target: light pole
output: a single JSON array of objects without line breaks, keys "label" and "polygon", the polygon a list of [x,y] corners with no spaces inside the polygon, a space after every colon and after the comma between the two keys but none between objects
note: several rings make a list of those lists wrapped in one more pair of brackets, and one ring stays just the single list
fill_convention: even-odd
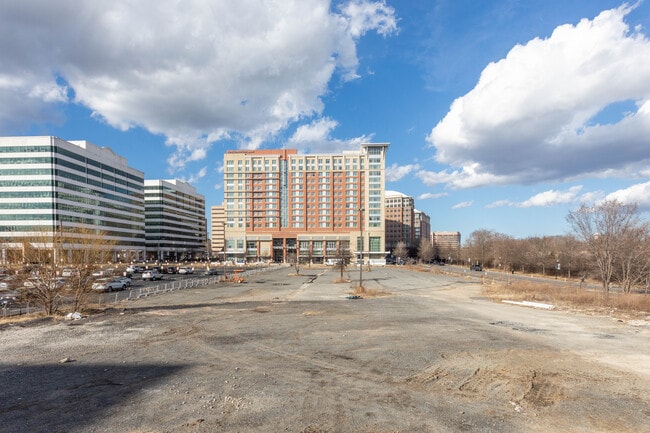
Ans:
[{"label": "light pole", "polygon": [[363,260],[364,238],[363,231],[364,227],[363,214],[364,208],[360,206],[359,211],[359,218],[361,238],[360,258],[359,275],[359,289],[363,288]]}]

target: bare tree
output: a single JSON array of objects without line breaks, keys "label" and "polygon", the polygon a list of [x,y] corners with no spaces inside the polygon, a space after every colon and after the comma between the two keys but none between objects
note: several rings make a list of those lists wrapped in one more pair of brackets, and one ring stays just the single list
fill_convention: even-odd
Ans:
[{"label": "bare tree", "polygon": [[583,204],[579,209],[568,214],[567,220],[579,239],[585,243],[597,266],[605,293],[609,293],[611,281],[615,268],[616,260],[621,257],[625,242],[630,232],[639,227],[636,204],[623,204],[615,200],[608,200],[589,208]]},{"label": "bare tree", "polygon": [[[18,280],[25,299],[41,307],[46,315],[54,315],[61,310],[64,298],[72,298],[72,311],[81,311],[87,304],[89,295],[92,291],[92,273],[102,264],[107,262],[112,254],[113,242],[107,238],[103,232],[92,229],[67,229],[58,228],[57,230],[36,232],[20,240],[21,248],[15,248],[10,257],[14,260],[14,266],[19,267]],[[68,270],[69,274],[63,279],[63,270]]]},{"label": "bare tree", "polygon": [[335,262],[334,268],[340,270],[340,280],[343,281],[343,274],[346,268],[351,262],[353,256],[349,249],[350,248],[339,248],[335,254],[335,258],[336,264]]},{"label": "bare tree", "polygon": [[67,254],[62,254],[62,260],[65,265],[70,268],[70,276],[67,281],[69,290],[73,299],[72,311],[79,311],[86,307],[89,296],[92,291],[93,273],[103,264],[108,262],[111,258],[114,242],[106,237],[105,232],[82,228],[62,231],[62,244],[66,246]]},{"label": "bare tree", "polygon": [[57,261],[55,243],[55,237],[52,232],[38,232],[22,239],[22,255],[21,260],[23,265],[18,275],[18,283],[22,285],[22,291],[25,298],[42,308],[44,313],[49,316],[57,313],[62,303],[65,284],[58,276],[59,267]]},{"label": "bare tree", "polygon": [[287,252],[286,257],[287,261],[294,267],[296,275],[300,275],[300,266],[297,254],[296,252]]},{"label": "bare tree", "polygon": [[393,255],[398,259],[406,261],[408,257],[408,249],[405,243],[406,242],[401,241],[399,242],[398,242],[393,251]]},{"label": "bare tree", "polygon": [[488,230],[482,229],[472,232],[465,243],[466,253],[473,263],[477,262],[485,266],[491,263],[493,258],[493,251],[495,233]]},{"label": "bare tree", "polygon": [[620,241],[620,249],[614,262],[615,263],[612,277],[622,288],[625,293],[630,293],[633,287],[642,284],[650,268],[649,231],[647,224],[641,224],[639,227],[633,228],[622,234]]},{"label": "bare tree", "polygon": [[417,252],[419,259],[423,262],[427,262],[431,261],[434,257],[435,253],[433,246],[429,240],[424,238],[420,240],[418,247],[418,252]]},{"label": "bare tree", "polygon": [[531,255],[531,261],[539,271],[541,270],[542,275],[546,275],[547,268],[552,267],[556,262],[556,255],[554,252],[555,243],[553,238],[545,236],[543,237],[535,237],[529,238],[529,243],[532,248],[529,251]]}]

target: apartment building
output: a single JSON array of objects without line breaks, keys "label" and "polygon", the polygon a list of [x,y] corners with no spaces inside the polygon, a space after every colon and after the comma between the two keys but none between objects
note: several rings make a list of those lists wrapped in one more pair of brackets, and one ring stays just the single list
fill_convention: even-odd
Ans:
[{"label": "apartment building", "polygon": [[429,215],[417,209],[414,209],[414,241],[415,245],[419,245],[421,239],[431,240],[430,223],[430,219]]},{"label": "apartment building", "polygon": [[75,241],[75,236],[95,236],[106,241],[107,248],[113,249],[113,261],[143,259],[145,249],[144,177],[142,172],[129,166],[126,159],[115,154],[111,149],[95,145],[86,141],[67,141],[51,136],[26,136],[22,137],[0,137],[0,247],[2,254],[0,261],[6,260],[9,251],[22,248],[22,240],[37,237],[49,237],[63,243],[55,250],[68,255],[72,249],[81,248],[83,243]]},{"label": "apartment building", "polygon": [[404,242],[408,248],[410,246],[415,246],[415,228],[414,224],[415,218],[414,214],[415,210],[413,197],[407,195],[396,191],[386,191],[384,203],[385,205],[386,248],[391,251],[400,242]]},{"label": "apartment building", "polygon": [[198,193],[195,188],[188,183],[178,180],[144,180],[145,233],[147,260],[170,261],[196,260],[207,258],[207,223],[205,215],[206,208],[204,196]]},{"label": "apartment building", "polygon": [[270,260],[281,262],[297,260],[304,263],[322,263],[342,250],[347,250],[368,262],[381,262],[385,258],[384,221],[383,208],[387,143],[370,143],[361,145],[359,150],[328,154],[298,154],[296,149],[268,150],[232,150],[224,154],[224,206],[226,215],[225,234],[225,253],[228,258],[243,261]]}]

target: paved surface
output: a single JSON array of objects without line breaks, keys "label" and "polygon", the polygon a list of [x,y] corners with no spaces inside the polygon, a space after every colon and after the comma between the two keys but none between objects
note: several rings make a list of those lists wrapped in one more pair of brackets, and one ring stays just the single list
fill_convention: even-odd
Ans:
[{"label": "paved surface", "polygon": [[[326,268],[301,269],[303,275],[295,276],[289,267],[254,276],[243,284],[218,284],[123,303],[105,313],[73,322],[6,326],[0,329],[0,432],[13,432],[336,432],[650,432],[650,337],[650,328],[644,323],[631,324],[605,318],[494,303],[482,297],[478,278],[448,277],[388,266],[362,273],[368,296],[358,300],[345,299],[353,283],[335,283],[339,273]],[[347,276],[356,281],[359,272],[352,269]]]}]

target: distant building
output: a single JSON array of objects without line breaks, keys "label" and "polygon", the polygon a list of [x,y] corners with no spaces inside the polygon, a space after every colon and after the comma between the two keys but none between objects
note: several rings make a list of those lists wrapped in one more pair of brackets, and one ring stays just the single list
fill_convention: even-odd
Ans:
[{"label": "distant building", "polygon": [[385,207],[386,243],[387,250],[392,250],[400,242],[404,242],[407,247],[415,245],[415,225],[414,227],[415,215],[414,201],[413,197],[394,191],[386,191],[384,202]]},{"label": "distant building", "polygon": [[430,216],[420,210],[414,209],[414,241],[415,245],[419,244],[421,239],[431,240],[430,225]]},{"label": "distant building", "polygon": [[225,226],[226,220],[225,213],[225,209],[223,205],[219,206],[211,206],[211,245],[212,257],[219,259],[225,259]]},{"label": "distant building", "polygon": [[0,251],[0,262],[6,260],[8,250],[22,247],[22,239],[49,234],[63,243],[54,251],[64,255],[75,249],[82,248],[82,243],[76,243],[74,231],[84,231],[84,236],[95,234],[113,250],[113,262],[143,259],[145,247],[144,180],[143,172],[129,166],[125,158],[117,155],[110,148],[100,147],[86,141],[67,141],[51,136],[24,136],[20,137],[0,137]]},{"label": "distant building", "polygon": [[198,193],[194,187],[187,183],[179,180],[144,180],[145,187],[146,251],[148,260],[171,261],[196,260],[207,258],[207,225],[205,215],[205,197]]},{"label": "distant building", "polygon": [[338,251],[347,250],[359,256],[362,251],[364,260],[384,260],[385,253],[383,208],[387,143],[369,143],[361,145],[361,150],[327,154],[298,154],[296,149],[228,151],[224,156],[224,203],[226,215],[225,238],[225,249],[227,258],[246,261],[269,260],[280,262],[298,260],[302,262],[321,263],[336,256]]},{"label": "distant building", "polygon": [[448,260],[455,260],[459,258],[461,242],[461,232],[442,232],[432,232],[431,235],[432,243],[438,255],[442,258]]}]

